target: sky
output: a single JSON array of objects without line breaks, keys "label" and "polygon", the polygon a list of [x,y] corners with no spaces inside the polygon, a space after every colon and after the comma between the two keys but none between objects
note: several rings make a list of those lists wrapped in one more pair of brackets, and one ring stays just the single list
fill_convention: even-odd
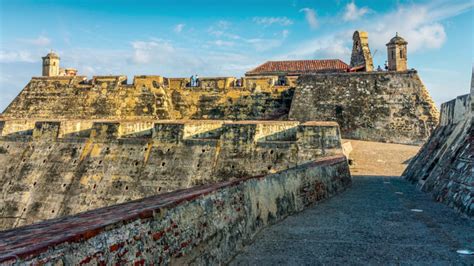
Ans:
[{"label": "sky", "polygon": [[352,35],[355,30],[367,31],[375,66],[384,64],[386,60],[386,44],[397,32],[408,41],[408,66],[418,70],[433,99],[438,105],[455,97],[469,92],[473,58],[474,0],[396,0],[275,0],[271,1],[253,0],[178,1],[174,0],[136,1],[113,0],[103,1],[80,1],[0,0],[0,110],[4,109],[25,86],[33,76],[41,76],[41,57],[53,50],[61,56],[61,67],[76,67],[80,74],[90,78],[95,75],[127,75],[130,83],[135,75],[153,74],[168,77],[188,77],[195,73],[201,76],[243,76],[245,72],[268,60],[329,59],[337,58],[349,63],[352,46]]}]

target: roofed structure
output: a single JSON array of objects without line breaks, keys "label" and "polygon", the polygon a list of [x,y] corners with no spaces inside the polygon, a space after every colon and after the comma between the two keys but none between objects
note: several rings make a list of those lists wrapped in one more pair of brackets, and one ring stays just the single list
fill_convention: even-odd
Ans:
[{"label": "roofed structure", "polygon": [[302,60],[280,61],[269,61],[247,72],[246,71],[246,76],[264,75],[298,75],[312,73],[344,72],[345,72],[349,69],[349,65],[338,59],[327,59],[323,60]]}]

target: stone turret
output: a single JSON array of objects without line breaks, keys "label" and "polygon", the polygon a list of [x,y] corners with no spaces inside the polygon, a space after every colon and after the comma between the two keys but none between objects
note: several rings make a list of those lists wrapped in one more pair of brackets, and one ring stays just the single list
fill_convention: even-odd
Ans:
[{"label": "stone turret", "polygon": [[387,48],[388,62],[388,71],[403,71],[407,70],[407,46],[408,42],[407,42],[401,37],[396,32],[396,36],[391,39],[389,43],[386,44]]},{"label": "stone turret", "polygon": [[351,69],[355,69],[357,71],[373,71],[373,61],[368,42],[368,33],[363,31],[355,31],[353,35],[353,46],[350,65]]},{"label": "stone turret", "polygon": [[56,53],[52,52],[50,52],[44,57],[42,57],[43,62],[42,67],[42,76],[58,76],[60,68],[59,67],[60,58]]}]

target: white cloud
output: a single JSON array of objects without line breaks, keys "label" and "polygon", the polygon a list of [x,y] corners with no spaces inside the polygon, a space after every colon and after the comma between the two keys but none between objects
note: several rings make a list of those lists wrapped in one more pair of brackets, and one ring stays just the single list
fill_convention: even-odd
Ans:
[{"label": "white cloud", "polygon": [[288,31],[290,30],[283,30],[281,33],[281,34],[283,38],[287,38],[290,32]]},{"label": "white cloud", "polygon": [[226,38],[230,39],[235,40],[241,39],[241,36],[231,33],[229,27],[230,29],[231,23],[225,20],[221,20],[216,23],[208,28],[207,31],[209,34],[218,38]]},{"label": "white cloud", "polygon": [[221,39],[217,40],[213,42],[212,43],[217,46],[220,47],[231,47],[235,45],[235,43],[234,42],[221,40],[219,40]]},{"label": "white cloud", "polygon": [[362,17],[370,11],[369,8],[365,7],[359,8],[357,7],[354,1],[351,1],[353,2],[347,4],[345,8],[345,11],[343,16],[343,20],[346,21],[352,21],[357,20]]},{"label": "white cloud", "polygon": [[252,38],[250,39],[246,39],[245,42],[253,46],[254,49],[258,52],[262,52],[270,50],[281,46],[283,42],[283,39],[274,39],[256,38]]},{"label": "white cloud", "polygon": [[313,30],[314,29],[318,27],[319,23],[317,19],[315,10],[310,8],[304,8],[299,10],[301,11],[299,12],[303,12],[305,13],[305,17],[307,22],[310,26]]},{"label": "white cloud", "polygon": [[377,49],[385,50],[385,44],[397,33],[408,41],[408,51],[409,53],[418,51],[422,49],[434,49],[439,48],[445,43],[447,36],[443,25],[438,20],[440,15],[444,16],[448,15],[444,12],[440,13],[439,6],[421,5],[413,5],[409,6],[402,6],[392,12],[383,15],[375,19],[375,22],[370,23],[366,26],[369,31],[369,40],[372,46]]},{"label": "white cloud", "polygon": [[264,25],[265,27],[270,26],[274,24],[277,24],[283,26],[288,26],[294,23],[293,22],[291,19],[290,19],[286,17],[254,17],[252,21],[258,24]]},{"label": "white cloud", "polygon": [[369,34],[369,44],[373,55],[377,49],[377,57],[381,56],[385,62],[386,52],[386,45],[396,32],[408,41],[408,52],[413,53],[428,49],[437,49],[443,46],[448,38],[444,27],[441,21],[444,19],[455,16],[472,8],[474,3],[467,3],[459,1],[436,1],[425,4],[415,4],[399,5],[395,10],[382,14],[378,14],[362,21],[354,22],[344,29],[327,35],[305,41],[297,45],[287,52],[278,57],[285,58],[338,58],[349,62],[352,43],[352,34],[354,30],[359,29],[366,30]]},{"label": "white cloud", "polygon": [[351,50],[348,46],[348,42],[346,37],[338,35],[331,35],[325,37],[313,39],[295,47],[292,51],[286,54],[279,56],[284,59],[341,59],[350,57]]},{"label": "white cloud", "polygon": [[32,39],[20,39],[20,41],[37,46],[46,46],[51,44],[51,40],[48,38],[42,35],[41,35],[36,38]]},{"label": "white cloud", "polygon": [[7,63],[24,62],[31,63],[38,62],[40,57],[36,57],[32,55],[29,51],[7,51],[1,50],[0,53],[0,63]]},{"label": "white cloud", "polygon": [[175,50],[171,43],[167,41],[159,39],[154,39],[151,41],[138,41],[132,42],[133,52],[131,59],[132,62],[138,64],[147,64],[160,57],[164,54],[164,55],[175,52]]},{"label": "white cloud", "polygon": [[174,32],[179,33],[181,33],[185,26],[185,24],[181,23],[179,24],[177,24],[174,28]]}]

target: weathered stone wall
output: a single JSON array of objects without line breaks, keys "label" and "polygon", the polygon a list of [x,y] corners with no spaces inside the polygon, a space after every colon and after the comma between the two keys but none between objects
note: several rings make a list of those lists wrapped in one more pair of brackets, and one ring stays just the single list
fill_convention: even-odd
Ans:
[{"label": "weathered stone wall", "polygon": [[443,202],[469,216],[474,216],[474,123],[473,119],[474,109],[474,73],[473,76],[470,94],[464,95],[445,103],[441,107],[441,121],[439,126],[435,130],[427,142],[416,156],[411,161],[404,173],[404,177],[418,185],[421,190],[432,193],[433,197],[438,201]]},{"label": "weathered stone wall", "polygon": [[291,168],[281,172],[262,177],[246,178],[174,192],[124,204],[109,207],[11,230],[0,232],[0,264],[41,265],[57,265],[106,264],[135,265],[170,264],[182,265],[195,264],[201,265],[221,264],[229,261],[242,246],[250,242],[257,232],[266,226],[304,209],[308,205],[333,195],[349,186],[351,182],[348,166],[344,156],[334,156]]},{"label": "weathered stone wall", "polygon": [[355,31],[353,35],[353,46],[352,50],[350,68],[364,67],[361,69],[364,71],[374,71],[373,61],[369,46],[368,39],[368,33],[363,31]]},{"label": "weathered stone wall", "polygon": [[290,119],[301,121],[315,120],[328,121],[336,121],[341,127],[342,136],[345,138],[378,141],[408,144],[422,144],[428,137],[438,122],[438,112],[416,71],[406,72],[379,72],[324,74],[309,75],[300,77],[295,92],[289,115]]},{"label": "weathered stone wall", "polygon": [[104,119],[108,120],[153,119],[218,119],[241,120],[289,120],[307,121],[311,120],[336,121],[340,124],[344,137],[365,140],[381,141],[414,144],[422,144],[438,123],[438,113],[428,93],[415,70],[404,72],[380,72],[332,73],[309,75],[300,77],[297,82],[289,78],[289,86],[275,86],[278,76],[244,77],[238,83],[235,77],[201,78],[198,87],[189,87],[189,78],[165,78],[158,76],[136,76],[132,84],[126,84],[126,76],[107,76],[95,77],[89,81],[82,77],[47,77],[33,78],[16,99],[10,104],[2,115],[6,118],[27,119]]},{"label": "weathered stone wall", "polygon": [[197,121],[108,121],[74,120],[55,121],[13,120],[6,119],[0,122],[1,133],[0,142],[0,203],[1,211],[0,228],[6,229],[43,220],[137,199],[165,192],[234,178],[279,172],[320,157],[341,153],[340,133],[336,123],[318,122],[301,123],[294,121],[254,121],[236,122],[215,120]]},{"label": "weathered stone wall", "polygon": [[88,81],[83,77],[41,77],[33,78],[14,101],[4,111],[3,116],[9,118],[75,119],[216,119],[250,120],[279,119],[287,119],[293,93],[293,89],[288,86],[275,86],[275,80],[279,77],[251,77],[242,79],[242,86],[238,87],[235,78],[201,78],[199,87],[189,87],[189,79],[183,78],[165,78],[158,76],[136,76],[132,84],[127,84],[126,76],[106,76],[96,77]]}]

